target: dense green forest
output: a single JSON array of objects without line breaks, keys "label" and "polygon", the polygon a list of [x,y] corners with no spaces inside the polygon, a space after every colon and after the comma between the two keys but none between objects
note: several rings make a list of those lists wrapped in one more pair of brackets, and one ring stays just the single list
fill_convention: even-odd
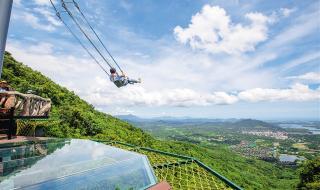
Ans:
[{"label": "dense green forest", "polygon": [[320,157],[317,158],[312,160],[310,160],[305,163],[304,163],[303,167],[300,168],[300,178],[301,180],[299,184],[298,185],[298,189],[304,190],[315,189],[320,189]]},{"label": "dense green forest", "polygon": [[74,93],[60,86],[39,72],[34,71],[30,68],[14,60],[10,53],[6,53],[4,61],[3,79],[9,82],[12,87],[21,92],[25,92],[28,90],[33,90],[38,95],[52,99],[53,106],[49,121],[45,122],[39,122],[39,127],[43,127],[46,136],[80,138],[86,138],[121,141],[141,146],[144,146],[166,151],[195,157],[197,158],[232,181],[246,189],[295,189],[299,181],[299,174],[293,169],[276,166],[270,163],[254,159],[245,158],[237,154],[232,152],[227,148],[222,146],[212,147],[200,147],[190,143],[174,141],[162,141],[157,139],[128,123],[115,118],[110,115],[95,110],[93,106],[81,99]]}]

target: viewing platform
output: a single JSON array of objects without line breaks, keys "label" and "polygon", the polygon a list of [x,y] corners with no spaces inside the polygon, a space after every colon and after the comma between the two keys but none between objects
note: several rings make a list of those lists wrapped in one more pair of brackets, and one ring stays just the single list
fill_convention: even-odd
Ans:
[{"label": "viewing platform", "polygon": [[11,139],[7,139],[7,136],[3,134],[0,134],[0,147],[4,144],[8,144],[12,143],[17,144],[22,143],[20,144],[27,143],[31,143],[35,142],[44,141],[51,139],[54,139],[50,137],[40,137],[24,136],[15,136],[15,137]]},{"label": "viewing platform", "polygon": [[10,109],[14,109],[14,116],[17,117],[21,118],[32,117],[48,117],[51,107],[51,100],[46,98],[43,98],[39,96],[32,94],[25,94],[15,91],[3,91],[5,92],[0,92],[0,116],[4,117],[9,114],[10,110]]},{"label": "viewing platform", "polygon": [[51,100],[46,98],[41,97],[30,93],[24,94],[13,90],[7,83],[2,81],[0,84],[0,132],[7,134],[7,138],[10,139],[16,135],[17,129],[17,125],[16,120],[18,119],[22,120],[39,119],[46,119],[49,117],[49,113],[51,109]]},{"label": "viewing platform", "polygon": [[32,189],[77,189],[81,187],[86,187],[86,189],[145,189],[156,190],[185,189],[196,190],[213,189],[242,189],[195,158],[185,156],[119,142],[111,141],[101,141],[74,139],[64,139],[40,137],[29,137],[20,136],[11,140],[0,140],[0,155],[1,159],[0,168],[0,188],[11,189],[21,189],[25,188]]}]

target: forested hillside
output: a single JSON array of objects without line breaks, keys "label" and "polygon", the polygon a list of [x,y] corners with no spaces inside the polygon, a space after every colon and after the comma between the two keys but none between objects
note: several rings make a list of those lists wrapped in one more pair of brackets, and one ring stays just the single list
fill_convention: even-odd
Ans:
[{"label": "forested hillside", "polygon": [[32,90],[39,96],[51,98],[53,105],[50,122],[40,122],[40,124],[45,130],[46,136],[61,137],[84,138],[90,138],[121,141],[171,152],[192,156],[197,158],[232,181],[246,189],[294,189],[298,181],[298,174],[292,169],[276,167],[272,164],[262,161],[242,157],[232,152],[228,148],[220,147],[212,147],[206,148],[187,143],[172,141],[161,141],[154,138],[128,123],[115,118],[107,114],[95,110],[93,106],[87,103],[72,92],[56,84],[48,78],[26,66],[14,60],[10,54],[6,52],[4,62],[3,79],[9,82],[12,87],[21,92],[25,92],[28,90]]},{"label": "forested hillside", "polygon": [[129,124],[104,113],[95,110],[93,106],[85,102],[72,92],[56,84],[51,80],[40,73],[15,61],[8,52],[7,54],[6,52],[4,62],[3,79],[9,82],[12,87],[16,90],[24,93],[28,90],[32,90],[38,95],[52,100],[53,107],[50,115],[52,121],[45,123],[46,130],[46,134],[50,136],[63,137],[72,137],[76,138],[93,137],[103,139],[123,141],[140,145],[148,145],[153,139],[140,129],[136,128]]}]

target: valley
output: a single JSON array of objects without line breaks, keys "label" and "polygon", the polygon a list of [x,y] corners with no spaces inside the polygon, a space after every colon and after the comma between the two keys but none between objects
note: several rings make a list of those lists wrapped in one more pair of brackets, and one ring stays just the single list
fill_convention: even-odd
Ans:
[{"label": "valley", "polygon": [[187,142],[199,145],[205,147],[214,147],[219,146],[224,147],[236,153],[249,158],[255,158],[277,164],[289,166],[295,166],[305,159],[312,159],[320,155],[320,135],[316,133],[320,125],[318,121],[280,121],[270,121],[266,122],[257,120],[248,119],[238,120],[233,119],[228,120],[192,119],[152,119],[126,118],[129,122],[162,140],[170,140]]}]

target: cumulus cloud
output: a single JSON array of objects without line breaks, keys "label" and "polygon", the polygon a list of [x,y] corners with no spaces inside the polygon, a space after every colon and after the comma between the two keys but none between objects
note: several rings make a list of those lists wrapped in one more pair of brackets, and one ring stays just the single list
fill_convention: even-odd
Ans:
[{"label": "cumulus cloud", "polygon": [[178,25],[174,29],[174,33],[178,41],[184,44],[189,44],[194,49],[201,49],[213,53],[218,53],[222,52],[230,54],[236,54],[255,50],[256,45],[261,42],[267,40],[268,24],[272,23],[274,20],[258,12],[251,12],[246,14],[245,17],[249,22],[249,24],[233,23],[230,17],[224,9],[218,6],[205,5],[200,12],[192,16],[191,22],[185,29]]},{"label": "cumulus cloud", "polygon": [[[127,88],[123,88],[114,90],[110,90],[113,88],[102,89],[99,87],[91,93],[86,94],[85,96],[87,100],[95,105],[101,106],[112,105],[122,105],[133,106],[137,105],[152,106],[175,106],[179,107],[200,106],[218,105],[225,104],[229,104],[236,103],[237,99],[234,95],[228,94],[224,92],[202,93],[197,92],[191,89],[164,89],[160,91],[149,91],[144,88],[140,86],[128,86]],[[106,83],[104,86],[108,86]]]},{"label": "cumulus cloud", "polygon": [[257,88],[243,91],[238,94],[238,97],[240,100],[252,102],[267,101],[306,101],[319,100],[320,98],[320,89],[314,90],[310,89],[307,85],[303,85],[303,84],[298,83],[287,89],[267,89]]},{"label": "cumulus cloud", "polygon": [[307,73],[306,73],[302,75],[295,76],[291,76],[287,77],[288,79],[299,80],[313,82],[320,82],[320,72],[309,72]]},{"label": "cumulus cloud", "polygon": [[[165,89],[158,91],[149,91],[140,86],[132,86],[114,90],[105,83],[102,87],[102,83],[98,86],[89,91],[93,93],[84,94],[85,99],[95,105],[100,106],[120,105],[125,106],[165,106],[184,107],[201,106],[224,105],[233,104],[240,101],[249,102],[258,102],[265,101],[269,102],[278,101],[312,101],[320,99],[320,89],[314,90],[305,85],[298,83],[287,89],[275,89],[257,88],[241,91],[236,93],[220,92],[214,92],[210,93],[202,92],[198,92],[191,89]],[[96,81],[103,81],[97,78]]]},{"label": "cumulus cloud", "polygon": [[[120,108],[132,106],[163,106],[186,107],[234,104],[240,101],[248,102],[271,101],[310,101],[319,99],[319,90],[314,90],[303,84],[298,84],[286,89],[278,88],[284,84],[279,84],[277,73],[272,70],[257,68],[265,63],[276,58],[278,49],[272,48],[266,48],[272,51],[253,56],[249,54],[241,56],[235,55],[213,55],[198,51],[192,51],[188,48],[177,48],[176,44],[166,43],[160,45],[154,40],[132,36],[124,38],[122,34],[118,34],[123,38],[126,46],[131,39],[136,47],[143,43],[144,51],[151,58],[139,58],[142,54],[138,53],[130,57],[127,48],[121,46],[117,56],[118,61],[129,75],[136,74],[144,80],[142,84],[118,89],[113,85],[99,68],[87,57],[83,57],[84,51],[79,52],[81,48],[75,44],[71,47],[67,46],[68,41],[58,40],[52,40],[50,45],[48,37],[41,43],[36,42],[15,44],[9,40],[8,49],[17,59],[42,72],[60,84],[74,91],[84,99],[98,107],[113,107],[116,113],[130,113],[134,108],[121,110]],[[257,44],[267,39],[267,25],[272,22],[269,17],[257,12],[245,14],[250,24],[233,23],[225,10],[219,7],[212,7],[208,6],[192,18],[192,22],[187,29],[180,28],[177,34],[176,38],[190,44],[193,39],[195,48],[201,48],[213,52],[223,52],[234,54],[253,50]],[[144,49],[155,49],[157,56],[150,54]],[[57,53],[55,47],[55,43],[63,48],[62,52]],[[287,46],[289,41],[274,39],[281,42],[281,46]],[[38,14],[47,14],[38,8]],[[217,43],[214,47],[208,45],[212,42]],[[210,20],[214,19],[214,23],[208,26]],[[299,25],[300,27],[306,29],[304,25]],[[214,17],[220,15],[219,19]],[[252,67],[246,68],[249,64]],[[197,31],[198,27],[202,30]],[[211,32],[212,27],[215,31]],[[212,35],[215,39],[211,39]]]},{"label": "cumulus cloud", "polygon": [[[194,86],[190,86],[181,87],[181,85],[174,84],[159,88],[156,83],[160,81],[151,81],[152,85],[156,85],[157,88],[151,88],[144,84],[138,85],[117,89],[92,61],[80,56],[77,57],[64,54],[55,54],[53,45],[47,42],[43,42],[31,45],[27,48],[23,48],[21,43],[9,40],[8,49],[19,60],[24,60],[22,61],[35,69],[41,71],[46,75],[75,92],[90,103],[98,107],[111,106],[121,107],[134,106],[162,106],[185,107],[201,106],[224,105],[234,104],[240,101],[250,102],[269,101],[310,101],[319,99],[319,94],[320,90],[311,90],[308,86],[301,84],[297,84],[287,89],[265,88],[246,88],[249,90],[242,90],[235,92],[208,90],[208,84],[206,89],[198,90]],[[156,74],[148,69],[148,65],[143,65],[144,73]],[[161,72],[162,68],[152,64],[153,71]],[[88,70],[96,76],[88,75]],[[217,72],[224,68],[216,67]],[[197,82],[202,83],[205,81],[201,79]],[[155,80],[159,77],[153,77],[149,78]],[[170,83],[176,81],[169,79]],[[179,73],[174,76],[179,78]],[[195,75],[192,79],[198,79]],[[131,66],[127,64],[126,67],[130,68]],[[165,64],[164,68],[169,68]],[[186,78],[181,75],[184,80]],[[136,71],[134,73],[141,73]]]}]

